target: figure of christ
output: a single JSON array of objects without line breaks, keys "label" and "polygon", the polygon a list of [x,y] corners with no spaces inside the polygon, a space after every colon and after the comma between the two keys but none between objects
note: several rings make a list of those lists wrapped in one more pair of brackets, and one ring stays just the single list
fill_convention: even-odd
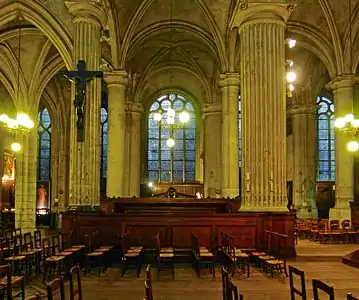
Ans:
[{"label": "figure of christ", "polygon": [[47,192],[44,186],[44,185],[41,184],[37,191],[38,201],[37,208],[40,209],[47,208]]},{"label": "figure of christ", "polygon": [[75,95],[75,99],[73,103],[75,107],[77,116],[76,125],[78,132],[78,141],[84,141],[83,131],[84,127],[85,107],[85,101],[86,89],[87,83],[91,81],[94,78],[103,78],[103,71],[86,71],[86,62],[80,59],[77,65],[78,71],[66,71],[61,74],[71,82],[75,84],[76,91]]}]

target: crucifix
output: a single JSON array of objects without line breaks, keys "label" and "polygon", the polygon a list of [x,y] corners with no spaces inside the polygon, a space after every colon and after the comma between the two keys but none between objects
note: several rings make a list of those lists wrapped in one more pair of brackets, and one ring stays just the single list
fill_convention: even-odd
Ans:
[{"label": "crucifix", "polygon": [[86,71],[86,62],[83,60],[79,60],[77,64],[77,71],[67,71],[61,72],[61,75],[66,78],[71,82],[75,84],[76,93],[75,94],[75,98],[73,103],[75,107],[77,116],[76,124],[77,128],[77,142],[84,142],[84,116],[85,104],[86,88],[87,83],[91,81],[94,78],[103,78],[103,71]]}]

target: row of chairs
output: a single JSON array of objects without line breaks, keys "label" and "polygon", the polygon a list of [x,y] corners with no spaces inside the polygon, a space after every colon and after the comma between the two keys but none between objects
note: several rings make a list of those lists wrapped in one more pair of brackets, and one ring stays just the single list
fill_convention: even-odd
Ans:
[{"label": "row of chairs", "polygon": [[[291,300],[296,300],[296,295],[301,297],[302,300],[307,300],[307,293],[306,288],[305,275],[304,271],[298,269],[290,265],[288,268],[289,269],[290,289]],[[314,300],[319,300],[319,291],[321,291],[327,295],[330,300],[335,300],[334,288],[322,281],[316,279],[312,279],[312,283]],[[294,277],[299,277],[300,281],[300,290],[295,287],[294,282]],[[359,298],[354,297],[351,293],[347,293],[347,300],[359,300]]]}]

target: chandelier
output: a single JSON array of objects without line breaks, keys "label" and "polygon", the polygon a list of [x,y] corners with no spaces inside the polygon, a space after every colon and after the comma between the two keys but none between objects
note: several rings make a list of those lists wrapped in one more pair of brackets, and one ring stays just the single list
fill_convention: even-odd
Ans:
[{"label": "chandelier", "polygon": [[[0,114],[0,121],[7,130],[8,131],[16,135],[19,134],[26,134],[34,127],[34,123],[26,113],[20,112],[22,113],[17,113],[16,119],[11,118],[5,113]],[[21,57],[21,27],[19,28],[18,47],[18,59],[17,90],[17,98],[20,99],[20,79]],[[15,152],[21,151],[21,145],[17,142],[11,143],[11,149]]]},{"label": "chandelier", "polygon": [[[171,108],[168,108],[165,112],[161,114],[162,113],[157,112],[153,114],[153,120],[160,124],[158,125],[164,128],[171,128],[169,129],[178,128],[182,128],[185,124],[189,122],[190,118],[190,114],[186,111],[182,111],[177,115],[175,110]],[[167,146],[170,148],[174,146],[175,145],[175,141],[171,135],[169,139],[166,142]],[[177,117],[180,123],[176,123],[176,119]],[[173,132],[173,130],[170,131]]]},{"label": "chandelier", "polygon": [[359,150],[359,143],[356,138],[359,127],[359,119],[355,119],[354,115],[352,114],[348,114],[344,117],[336,119],[334,124],[336,128],[348,135],[353,137],[353,140],[349,141],[347,144],[347,149],[352,152],[355,152]]},{"label": "chandelier", "polygon": [[[296,74],[293,69],[294,64],[293,60],[289,59],[287,59],[286,62],[286,67],[287,71],[286,73],[287,89],[287,93],[288,97],[292,97],[292,93],[294,90],[294,83],[296,80]],[[285,40],[285,43],[290,49],[295,47],[296,43],[296,40],[288,38],[288,39]]]}]

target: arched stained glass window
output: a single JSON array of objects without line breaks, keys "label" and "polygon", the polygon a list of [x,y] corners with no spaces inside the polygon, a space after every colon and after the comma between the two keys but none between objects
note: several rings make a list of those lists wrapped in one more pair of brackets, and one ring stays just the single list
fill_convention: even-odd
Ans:
[{"label": "arched stained glass window", "polygon": [[103,179],[107,178],[107,147],[108,127],[108,113],[106,108],[102,106],[101,111],[101,121],[100,142],[101,147],[100,156],[100,175],[101,179]]},{"label": "arched stained glass window", "polygon": [[42,108],[38,114],[38,180],[43,181],[49,181],[51,178],[51,119],[48,111],[46,108]]},{"label": "arched stained glass window", "polygon": [[317,99],[317,103],[319,106],[317,118],[317,147],[318,151],[317,180],[320,181],[335,181],[335,159],[334,122],[334,105],[332,100],[328,98],[320,95]]},{"label": "arched stained glass window", "polygon": [[[148,126],[148,163],[149,181],[156,182],[195,182],[196,168],[196,119],[194,106],[184,97],[178,94],[168,94],[160,97],[151,105],[149,113]],[[174,143],[171,147],[171,142]]]}]

